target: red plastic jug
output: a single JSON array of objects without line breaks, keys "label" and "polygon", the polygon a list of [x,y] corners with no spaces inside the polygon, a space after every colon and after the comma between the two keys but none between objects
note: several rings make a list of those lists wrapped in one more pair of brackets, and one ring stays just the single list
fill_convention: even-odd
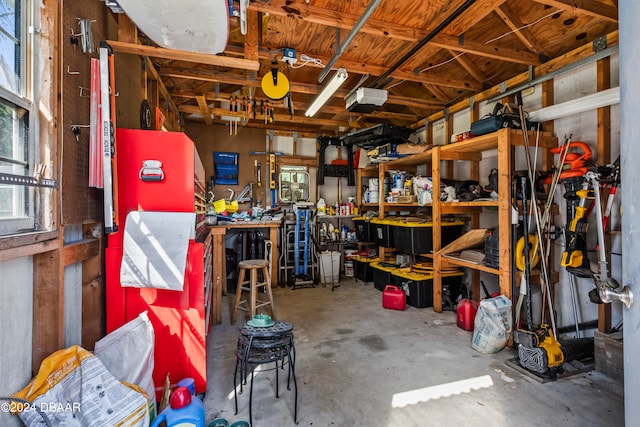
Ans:
[{"label": "red plastic jug", "polygon": [[477,302],[467,299],[463,299],[458,303],[457,310],[457,326],[464,330],[468,331],[472,331],[474,328],[474,320],[476,315],[477,309]]},{"label": "red plastic jug", "polygon": [[401,290],[396,286],[387,284],[383,292],[383,308],[388,309],[401,310],[405,310],[406,298],[405,292]]}]

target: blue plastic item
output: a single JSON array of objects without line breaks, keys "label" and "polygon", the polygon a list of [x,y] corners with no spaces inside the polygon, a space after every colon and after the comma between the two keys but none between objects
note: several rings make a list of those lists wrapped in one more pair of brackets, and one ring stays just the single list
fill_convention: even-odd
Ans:
[{"label": "blue plastic item", "polygon": [[[205,412],[203,402],[196,396],[191,394],[187,387],[178,387],[172,396],[171,405],[161,412],[152,422],[151,427],[157,427],[165,420],[167,427],[205,427]],[[180,399],[175,399],[176,394],[181,394]],[[183,395],[188,395],[189,397],[185,399]]]},{"label": "blue plastic item", "polygon": [[193,378],[184,378],[178,382],[177,387],[186,387],[190,392],[192,396],[195,395],[195,382]]}]

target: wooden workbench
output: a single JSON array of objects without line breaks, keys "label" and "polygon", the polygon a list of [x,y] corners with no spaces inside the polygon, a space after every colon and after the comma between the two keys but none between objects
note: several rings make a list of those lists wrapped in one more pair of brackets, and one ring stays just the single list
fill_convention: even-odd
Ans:
[{"label": "wooden workbench", "polygon": [[272,243],[271,266],[271,287],[277,286],[279,250],[278,247],[278,230],[282,223],[281,219],[271,221],[256,221],[234,222],[226,222],[213,226],[207,226],[213,238],[213,281],[214,283],[212,301],[212,314],[211,319],[214,324],[221,324],[222,299],[223,291],[227,289],[227,284],[225,237],[227,230],[240,230],[269,228],[269,239]]}]

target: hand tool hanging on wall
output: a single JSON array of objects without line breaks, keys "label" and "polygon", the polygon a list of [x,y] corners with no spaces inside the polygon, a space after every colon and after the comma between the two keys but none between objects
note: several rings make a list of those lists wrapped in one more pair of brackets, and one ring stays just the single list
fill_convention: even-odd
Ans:
[{"label": "hand tool hanging on wall", "polygon": [[257,100],[255,96],[253,96],[251,102],[253,119],[256,119],[257,111]]},{"label": "hand tool hanging on wall", "polygon": [[[523,250],[525,262],[525,267],[524,272],[526,288],[526,310],[527,330],[532,332],[533,328],[531,292],[531,272],[530,251],[528,241],[523,245],[524,250]],[[524,175],[520,180],[520,187],[522,196],[523,230],[523,235],[528,237],[529,235],[528,206],[527,208],[528,201],[529,181]],[[532,196],[532,200],[535,201]]]},{"label": "hand tool hanging on wall", "polygon": [[[609,192],[603,216],[603,230],[606,232],[610,215],[618,185],[620,182],[620,158],[619,155],[615,162],[611,165],[599,167],[598,170],[601,182],[610,184]],[[596,245],[596,250],[600,248]]]},{"label": "hand tool hanging on wall", "polygon": [[117,155],[115,131],[116,127],[115,118],[115,86],[114,63],[113,52],[110,46],[105,42],[101,42],[99,51],[100,57],[100,73],[102,132],[102,148],[103,170],[104,198],[104,209],[105,231],[108,234],[118,230],[119,219],[117,206],[118,202],[117,185]]},{"label": "hand tool hanging on wall", "polygon": [[621,291],[615,291],[621,286],[614,278],[610,277],[608,269],[608,264],[606,256],[604,231],[600,195],[600,179],[597,172],[589,171],[585,176],[591,185],[594,193],[596,216],[596,223],[599,247],[598,256],[599,272],[593,274],[596,288],[589,292],[590,300],[595,303],[608,303],[613,300],[612,295],[616,294],[617,298],[629,309],[633,302],[632,295],[630,289],[625,285]]},{"label": "hand tool hanging on wall", "polygon": [[258,188],[261,188],[262,184],[261,175],[261,164],[259,161],[257,164],[257,184]]},{"label": "hand tool hanging on wall", "polygon": [[276,201],[277,203],[276,196],[276,158],[275,154],[269,154],[269,187],[271,191],[272,206],[276,207]]},{"label": "hand tool hanging on wall", "polygon": [[[567,268],[568,273],[581,277],[591,277],[590,262],[586,255],[587,247],[587,237],[588,225],[586,214],[587,209],[585,205],[588,198],[593,198],[593,192],[588,189],[589,183],[579,178],[568,178],[563,183],[567,190],[564,195],[567,205],[567,217],[568,225],[566,228],[566,247],[561,258],[561,265]],[[574,190],[578,185],[582,186],[580,190]]]},{"label": "hand tool hanging on wall", "polygon": [[263,112],[264,118],[264,123],[266,124],[268,123],[269,109],[270,109],[268,100],[266,100],[264,104]]}]

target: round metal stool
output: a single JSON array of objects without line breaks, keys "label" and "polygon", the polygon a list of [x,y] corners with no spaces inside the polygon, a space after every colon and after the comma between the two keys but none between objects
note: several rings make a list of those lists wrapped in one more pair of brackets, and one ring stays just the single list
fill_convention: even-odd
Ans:
[{"label": "round metal stool", "polygon": [[251,379],[249,401],[249,422],[252,423],[252,403],[254,370],[256,366],[271,363],[275,363],[276,381],[276,398],[279,398],[279,379],[278,370],[284,369],[285,363],[288,365],[287,390],[290,390],[290,382],[293,381],[294,389],[294,423],[297,423],[297,384],[295,374],[295,350],[292,324],[284,321],[275,321],[271,326],[263,327],[250,326],[246,323],[239,328],[240,333],[236,350],[236,365],[234,375],[234,388],[235,414],[238,414],[237,385],[237,376],[240,372],[240,392],[242,393],[249,371],[251,372]]}]

